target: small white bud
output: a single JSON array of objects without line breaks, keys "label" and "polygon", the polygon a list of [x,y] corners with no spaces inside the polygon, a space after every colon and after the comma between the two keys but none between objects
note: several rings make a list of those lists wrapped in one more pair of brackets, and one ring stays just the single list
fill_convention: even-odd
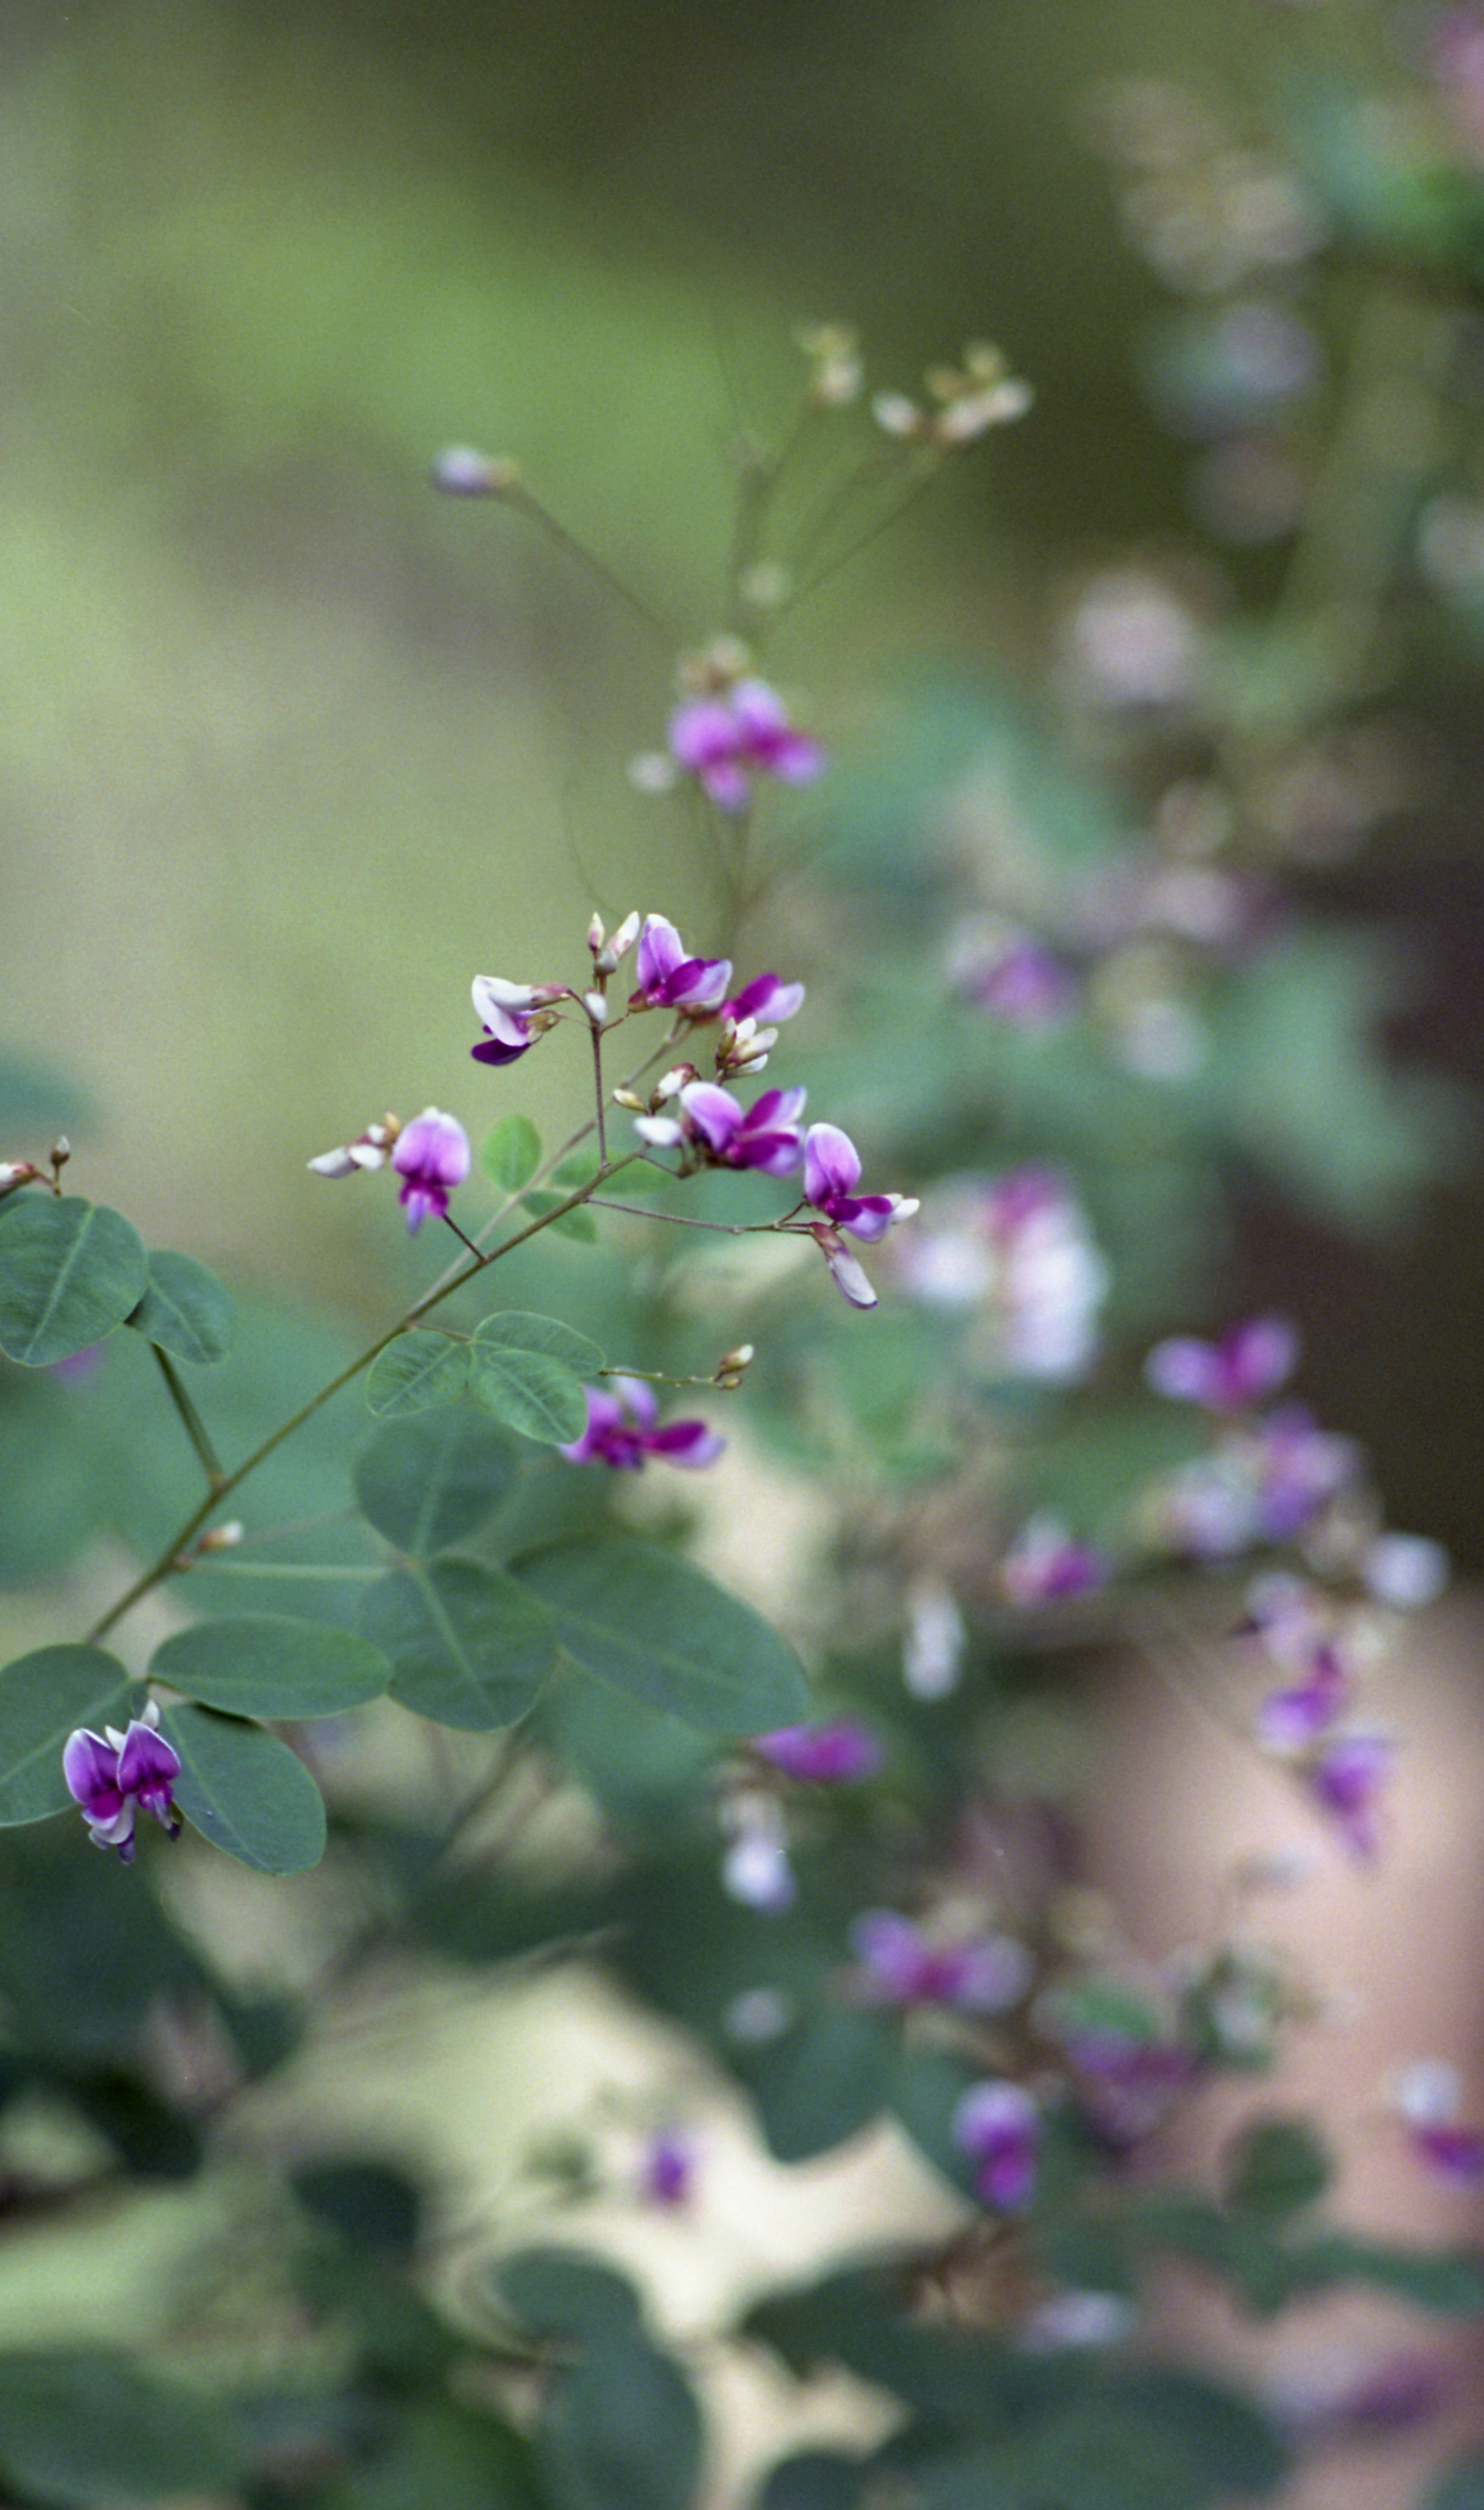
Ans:
[{"label": "small white bud", "polygon": [[584,993],[582,1001],[594,1027],[603,1027],[609,1015],[609,1008],[602,993],[594,989]]},{"label": "small white bud", "polygon": [[925,424],[923,413],[906,396],[893,393],[882,393],[874,396],[871,405],[876,422],[889,435],[904,439],[919,435]]},{"label": "small white bud", "polygon": [[594,911],[590,919],[587,938],[587,945],[595,958],[603,949],[605,940],[605,929],[599,915]]},{"label": "small white bud", "polygon": [[679,1146],[683,1138],[682,1126],[674,1119],[645,1115],[635,1119],[634,1129],[640,1138],[654,1147],[666,1148]]}]

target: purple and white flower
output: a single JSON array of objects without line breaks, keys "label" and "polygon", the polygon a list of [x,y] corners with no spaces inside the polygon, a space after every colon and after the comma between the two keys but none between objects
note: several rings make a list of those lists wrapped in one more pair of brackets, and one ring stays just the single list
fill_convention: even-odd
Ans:
[{"label": "purple and white flower", "polygon": [[309,1160],[308,1166],[314,1172],[329,1179],[341,1179],[362,1171],[374,1171],[386,1164],[400,1129],[397,1119],[389,1114],[382,1122],[369,1124],[362,1133],[352,1141]]},{"label": "purple and white flower", "polygon": [[674,2211],[684,2207],[695,2193],[696,2154],[693,2140],[681,2129],[673,2124],[658,2128],[647,2140],[638,2174],[638,2192],[641,2200],[661,2210]]},{"label": "purple and white flower", "polygon": [[664,917],[648,914],[639,933],[635,970],[637,982],[629,1003],[629,1008],[663,1008],[674,1009],[693,1019],[709,1019],[719,1012],[732,978],[732,963],[726,959],[708,960],[687,954],[677,929]]},{"label": "purple and white flower", "polygon": [[1395,1747],[1388,1737],[1354,1731],[1335,1737],[1316,1754],[1302,1774],[1316,1806],[1333,1820],[1352,1853],[1363,1861],[1372,1862],[1380,1852],[1380,1833],[1375,1806],[1391,1773]]},{"label": "purple and white flower", "polygon": [[806,988],[801,982],[783,983],[773,971],[765,971],[745,985],[737,996],[722,1005],[722,1016],[738,1022],[749,1018],[759,1022],[776,1024],[796,1016],[806,998]]},{"label": "purple and white flower", "polygon": [[1363,1583],[1377,1600],[1399,1610],[1421,1610],[1437,1599],[1447,1586],[1450,1571],[1449,1557],[1443,1546],[1427,1538],[1389,1532],[1376,1537],[1367,1546],[1359,1566]]},{"label": "purple and white flower", "polygon": [[752,778],[760,773],[793,784],[812,781],[824,770],[826,755],[818,743],[790,723],[782,699],[765,681],[743,677],[724,693],[700,696],[682,704],[671,716],[667,734],[668,747],[677,764],[695,777],[710,799],[727,812],[742,812],[750,802]]},{"label": "purple and white flower", "polygon": [[987,2080],[972,2087],[956,2106],[952,2129],[954,2140],[975,2162],[975,2190],[982,2202],[1000,2212],[1021,2212],[1033,2199],[1044,2122],[1034,2099],[1019,2085],[1004,2078]]},{"label": "purple and white flower", "polygon": [[1010,1027],[1027,1031],[1046,1030],[1063,1022],[1078,1006],[1079,982],[1068,965],[1026,932],[999,921],[971,929],[955,949],[953,972],[962,996]]},{"label": "purple and white flower", "polygon": [[905,2008],[939,2006],[970,2013],[1000,2014],[1023,2000],[1035,1979],[1035,1962],[1026,1948],[1012,1937],[995,1933],[950,1941],[937,1942],[894,1911],[864,1911],[852,1926],[851,1941],[859,1962],[862,1989],[870,1999]]},{"label": "purple and white flower", "polygon": [[917,1198],[894,1193],[859,1196],[856,1192],[862,1162],[850,1137],[831,1123],[810,1125],[804,1142],[805,1200],[823,1216],[810,1228],[842,1293],[852,1305],[872,1308],[878,1299],[861,1266],[844,1242],[842,1230],[866,1242],[878,1242],[894,1223],[910,1218],[920,1208]]},{"label": "purple and white flower", "polygon": [[1351,1682],[1335,1640],[1321,1637],[1313,1642],[1302,1679],[1296,1684],[1280,1688],[1267,1694],[1257,1714],[1258,1740],[1270,1751],[1280,1753],[1306,1750],[1335,1725],[1351,1701]]},{"label": "purple and white flower", "polygon": [[565,990],[559,987],[529,985],[478,974],[473,981],[472,994],[475,1010],[484,1029],[484,1040],[471,1050],[474,1059],[495,1066],[507,1065],[526,1052],[545,1024],[537,1015]]},{"label": "purple and white flower", "polygon": [[464,1183],[470,1172],[472,1155],[468,1135],[456,1119],[435,1107],[428,1107],[400,1132],[392,1154],[392,1165],[404,1180],[399,1198],[406,1211],[408,1234],[415,1234],[427,1218],[446,1216],[450,1192]]},{"label": "purple and white flower", "polygon": [[807,1095],[802,1087],[767,1090],[746,1110],[733,1094],[716,1084],[694,1081],[683,1085],[679,1092],[680,1118],[664,1115],[636,1118],[635,1129],[656,1148],[687,1145],[709,1162],[741,1168],[754,1168],[777,1177],[794,1173],[804,1154],[798,1122]]},{"label": "purple and white flower", "polygon": [[650,1387],[641,1380],[624,1376],[611,1380],[611,1390],[585,1385],[589,1421],[581,1439],[558,1447],[558,1452],[573,1464],[599,1463],[618,1470],[639,1470],[648,1457],[655,1456],[685,1468],[698,1469],[712,1464],[725,1449],[725,1440],[701,1420],[676,1421],[657,1427],[657,1400]]},{"label": "purple and white flower", "polygon": [[1269,1314],[1236,1324],[1215,1344],[1184,1337],[1162,1341],[1150,1351],[1145,1368],[1147,1381],[1156,1391],[1221,1413],[1247,1411],[1277,1389],[1293,1372],[1301,1348],[1296,1328],[1284,1317]]},{"label": "purple and white flower", "polygon": [[1391,2105],[1406,2124],[1413,2151],[1433,2176],[1455,2187],[1473,2187],[1484,2182],[1484,2134],[1458,2121],[1463,2096],[1458,2070],[1441,2061],[1421,2061],[1403,2070],[1392,2084]]},{"label": "purple and white flower", "polygon": [[134,1861],[136,1812],[141,1806],[173,1838],[179,1837],[180,1820],[173,1807],[172,1788],[182,1767],[178,1755],[158,1731],[159,1708],[153,1699],[124,1732],[106,1726],[102,1737],[88,1729],[71,1732],[62,1750],[63,1780],[81,1809],[95,1846],[116,1848],[125,1865]]},{"label": "purple and white flower", "polygon": [[1009,1602],[1022,1608],[1079,1598],[1103,1586],[1112,1575],[1112,1563],[1093,1545],[1074,1540],[1064,1520],[1052,1511],[1040,1511],[1028,1520],[1000,1563],[999,1581]]},{"label": "purple and white flower", "polygon": [[878,1738],[857,1720],[842,1717],[816,1726],[802,1725],[774,1730],[753,1738],[752,1749],[781,1773],[801,1783],[829,1785],[855,1783],[873,1776],[883,1765],[884,1753]]}]

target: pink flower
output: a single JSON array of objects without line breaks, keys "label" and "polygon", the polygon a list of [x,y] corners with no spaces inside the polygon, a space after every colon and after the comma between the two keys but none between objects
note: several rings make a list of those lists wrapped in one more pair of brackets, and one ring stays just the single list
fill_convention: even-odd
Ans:
[{"label": "pink flower", "polygon": [[615,1469],[638,1470],[652,1454],[685,1468],[702,1468],[715,1462],[724,1450],[725,1440],[701,1420],[678,1421],[656,1428],[657,1403],[653,1391],[642,1380],[617,1376],[610,1391],[590,1386],[584,1387],[589,1415],[587,1427],[579,1440],[559,1447],[558,1452],[574,1464],[599,1462]]},{"label": "pink flower", "polygon": [[880,1768],[884,1756],[878,1738],[856,1720],[842,1717],[818,1726],[795,1726],[753,1737],[753,1750],[787,1776],[806,1784],[850,1784],[872,1776]]},{"label": "pink flower", "polygon": [[993,1933],[944,1944],[932,1943],[910,1921],[892,1911],[867,1911],[855,1921],[851,1931],[852,1944],[861,1963],[864,1988],[875,1999],[903,2007],[939,2006],[987,2015],[1008,2011],[1025,1997],[1035,1977],[1034,1962],[1025,1948],[1011,1937]]},{"label": "pink flower", "polygon": [[89,1730],[75,1730],[63,1747],[62,1764],[65,1785],[81,1808],[95,1846],[116,1846],[123,1863],[133,1863],[135,1852],[135,1817],[140,1806],[173,1838],[179,1836],[180,1822],[173,1809],[171,1788],[182,1767],[177,1753],[158,1732],[159,1707],[151,1700],[140,1719],[133,1720],[124,1733],[108,1726],[102,1737]]},{"label": "pink flower", "polygon": [[1380,1839],[1374,1805],[1389,1776],[1395,1749],[1389,1739],[1372,1734],[1352,1733],[1335,1738],[1314,1758],[1304,1774],[1310,1792],[1317,1807],[1332,1817],[1352,1852],[1363,1861],[1371,1861],[1379,1854]]},{"label": "pink flower", "polygon": [[710,1161],[740,1168],[756,1168],[769,1175],[783,1176],[796,1171],[804,1152],[797,1122],[807,1097],[803,1087],[767,1090],[746,1110],[733,1094],[714,1083],[687,1083],[678,1095],[683,1118],[640,1118],[635,1125],[643,1137],[662,1147],[687,1142]]},{"label": "pink flower", "polygon": [[739,1022],[748,1017],[762,1023],[778,1023],[793,1017],[802,1007],[807,992],[801,982],[784,984],[771,971],[766,971],[753,979],[734,998],[722,1005],[722,1016]]},{"label": "pink flower", "polygon": [[1351,1682],[1335,1645],[1325,1638],[1313,1643],[1304,1678],[1297,1684],[1273,1691],[1264,1700],[1258,1714],[1257,1729],[1260,1741],[1273,1752],[1298,1750],[1308,1747],[1336,1723],[1350,1701]]},{"label": "pink flower", "polygon": [[1078,1598],[1105,1584],[1112,1574],[1110,1561],[1094,1546],[1074,1540],[1063,1521],[1051,1511],[1042,1511],[1027,1521],[1000,1564],[1000,1582],[1011,1604],[1024,1607]]},{"label": "pink flower", "polygon": [[474,1008],[485,1030],[483,1042],[471,1049],[473,1058],[498,1067],[519,1058],[535,1041],[540,1028],[533,1015],[563,990],[547,986],[533,986],[481,975],[475,977],[472,988]]},{"label": "pink flower", "polygon": [[726,959],[711,961],[687,955],[676,927],[661,916],[646,915],[639,936],[635,968],[637,983],[630,1000],[630,1008],[669,1008],[697,1019],[710,1018],[718,1013],[732,977],[732,963]]},{"label": "pink flower", "polygon": [[743,678],[723,695],[699,698],[682,704],[671,717],[666,738],[675,762],[695,776],[709,798],[725,811],[740,812],[751,801],[751,775],[761,772],[793,784],[811,781],[822,772],[826,759],[820,745],[790,724],[782,702],[777,692],[760,680]]},{"label": "pink flower", "polygon": [[805,1199],[823,1216],[820,1223],[812,1224],[812,1232],[843,1295],[853,1304],[866,1309],[876,1304],[876,1295],[860,1265],[845,1245],[840,1233],[845,1230],[865,1242],[877,1242],[895,1222],[911,1217],[919,1208],[918,1199],[894,1193],[860,1196],[856,1193],[862,1163],[851,1138],[835,1125],[823,1123],[810,1126],[804,1142]]},{"label": "pink flower", "polygon": [[1265,1315],[1235,1325],[1216,1343],[1177,1337],[1158,1344],[1147,1357],[1145,1376],[1156,1391],[1222,1413],[1247,1410],[1275,1390],[1290,1376],[1299,1356],[1299,1338],[1293,1324],[1278,1315]]},{"label": "pink flower", "polygon": [[973,2086],[958,2104],[953,2120],[954,2140],[976,2163],[975,2187],[981,2201],[1001,2212],[1022,2211],[1033,2199],[1043,2123],[1037,2105],[1018,2083],[993,2078]]},{"label": "pink flower", "polygon": [[471,1149],[467,1133],[455,1118],[430,1106],[400,1133],[392,1154],[392,1164],[404,1181],[399,1198],[407,1211],[407,1230],[414,1235],[428,1217],[445,1217],[450,1191],[465,1182],[471,1167]]}]

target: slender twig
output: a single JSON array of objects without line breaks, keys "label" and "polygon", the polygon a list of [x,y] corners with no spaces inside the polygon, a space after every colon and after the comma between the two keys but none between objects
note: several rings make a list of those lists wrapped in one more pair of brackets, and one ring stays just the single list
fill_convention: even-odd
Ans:
[{"label": "slender twig", "polygon": [[524,484],[516,484],[505,492],[501,502],[515,509],[537,524],[568,554],[578,559],[592,575],[623,601],[667,647],[674,649],[681,641],[677,630],[566,525]]},{"label": "slender twig", "polygon": [[668,1212],[654,1206],[640,1206],[593,1196],[589,1198],[590,1207],[610,1210],[644,1219],[650,1219],[697,1230],[732,1235],[776,1233],[780,1225],[777,1220],[748,1224],[726,1224]]},{"label": "slender twig", "polygon": [[202,1419],[171,1357],[157,1343],[152,1348],[173,1405],[205,1473],[213,1498],[221,1492],[227,1478]]},{"label": "slender twig", "polygon": [[590,1029],[593,1069],[595,1107],[595,1123],[597,1135],[600,1163],[606,1167],[608,1159],[606,1133],[606,1117],[602,1064],[602,1026],[598,1020],[592,1019]]}]

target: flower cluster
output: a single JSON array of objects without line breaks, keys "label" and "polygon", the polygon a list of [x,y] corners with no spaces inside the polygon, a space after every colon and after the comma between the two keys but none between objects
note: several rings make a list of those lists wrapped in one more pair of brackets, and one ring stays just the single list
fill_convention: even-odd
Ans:
[{"label": "flower cluster", "polygon": [[972,1319],[965,1356],[988,1376],[1015,1375],[1067,1385],[1083,1377],[1096,1355],[1098,1316],[1111,1283],[1107,1264],[1095,1245],[1085,1213],[1067,1180],[1055,1168],[1028,1163],[983,1184],[966,1179],[939,1189],[926,1206],[922,1225],[902,1243],[894,1269],[903,1288],[926,1305]]}]

